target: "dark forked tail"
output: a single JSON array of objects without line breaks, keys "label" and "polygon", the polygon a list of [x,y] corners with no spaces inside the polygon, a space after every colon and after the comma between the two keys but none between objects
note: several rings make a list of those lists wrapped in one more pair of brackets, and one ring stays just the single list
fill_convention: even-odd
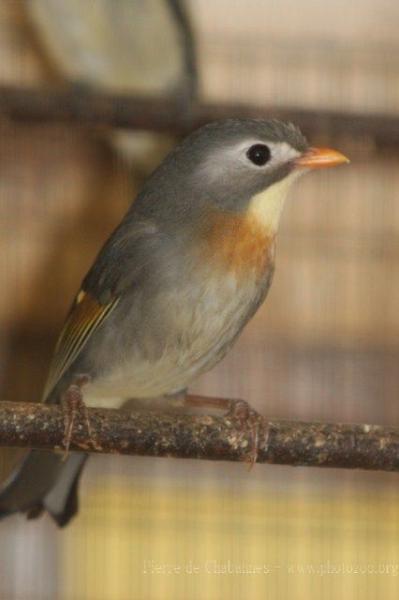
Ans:
[{"label": "dark forked tail", "polygon": [[34,450],[30,450],[5,483],[0,493],[0,519],[16,512],[25,512],[28,518],[36,518],[46,509],[59,526],[65,526],[76,513],[78,508],[77,490],[79,478],[85,462],[88,455],[80,453],[72,453],[64,462],[61,456],[51,452]]},{"label": "dark forked tail", "polygon": [[[46,509],[59,526],[65,526],[76,513],[78,508],[78,483],[87,455],[83,453],[70,453],[66,460],[59,454],[47,451],[27,450],[23,457],[6,480],[0,483],[0,519],[17,512],[25,512],[28,518],[36,518]],[[46,402],[56,402],[69,383],[65,377],[62,384],[57,385]]]}]

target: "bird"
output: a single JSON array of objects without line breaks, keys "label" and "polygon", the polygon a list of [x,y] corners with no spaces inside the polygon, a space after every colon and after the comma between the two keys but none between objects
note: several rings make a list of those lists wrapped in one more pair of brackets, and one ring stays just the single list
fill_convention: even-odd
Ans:
[{"label": "bird", "polygon": [[[227,353],[245,326],[266,298],[274,272],[276,236],[285,199],[293,182],[308,171],[350,162],[343,154],[333,149],[312,147],[297,126],[277,120],[231,118],[211,122],[194,131],[172,150],[146,181],[122,220],[100,250],[72,304],[56,345],[43,397],[45,403],[60,403],[69,395],[89,406],[118,408],[134,397],[141,400],[160,398],[167,403],[173,398],[184,397],[191,382],[218,363]],[[87,454],[72,451],[65,460],[59,454],[45,451],[29,450],[0,490],[0,518],[21,511],[32,519],[47,511],[59,526],[65,526],[78,511],[78,484]]]}]

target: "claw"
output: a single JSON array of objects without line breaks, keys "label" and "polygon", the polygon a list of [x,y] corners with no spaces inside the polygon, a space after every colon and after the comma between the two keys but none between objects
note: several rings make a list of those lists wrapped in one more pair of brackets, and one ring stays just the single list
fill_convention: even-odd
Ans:
[{"label": "claw", "polygon": [[250,471],[256,462],[258,457],[259,429],[258,422],[259,415],[250,405],[249,403],[243,400],[235,400],[222,398],[206,397],[188,395],[186,398],[186,405],[193,407],[203,408],[207,407],[219,409],[226,411],[225,416],[239,422],[243,428],[247,428],[249,423],[251,425],[250,450],[245,453],[243,460],[248,463]]},{"label": "claw", "polygon": [[251,407],[249,403],[243,400],[230,400],[230,406],[227,415],[228,416],[239,421],[241,425],[247,427],[249,423],[251,425],[250,446],[250,450],[244,455],[244,461],[248,463],[248,470],[251,471],[258,458],[258,445],[259,441],[258,420],[258,413]]},{"label": "claw", "polygon": [[69,450],[72,437],[73,429],[77,414],[80,412],[84,414],[88,436],[90,442],[95,449],[100,449],[93,434],[91,426],[87,407],[83,401],[82,387],[90,382],[90,377],[84,374],[82,375],[78,375],[66,391],[62,401],[65,407],[65,426],[63,442],[64,450],[63,460],[66,460],[69,454]]}]

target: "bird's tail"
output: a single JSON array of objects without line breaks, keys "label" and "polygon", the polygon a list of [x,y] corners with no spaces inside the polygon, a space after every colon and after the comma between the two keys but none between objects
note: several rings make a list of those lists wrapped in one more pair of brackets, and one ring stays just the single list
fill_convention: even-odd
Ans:
[{"label": "bird's tail", "polygon": [[[0,482],[0,519],[17,512],[25,512],[28,518],[36,518],[46,509],[60,527],[66,525],[78,510],[78,497],[77,493],[78,483],[87,455],[83,453],[71,453],[65,461],[61,455],[49,451],[27,450],[8,476],[4,482]],[[65,378],[51,393],[46,402],[56,402],[70,382]]]},{"label": "bird's tail", "polygon": [[0,519],[16,512],[25,512],[28,518],[34,518],[40,515],[46,509],[59,526],[65,526],[78,510],[78,504],[77,491],[79,478],[87,456],[81,453],[72,453],[64,462],[61,456],[47,451],[30,450],[11,474],[0,492]]}]

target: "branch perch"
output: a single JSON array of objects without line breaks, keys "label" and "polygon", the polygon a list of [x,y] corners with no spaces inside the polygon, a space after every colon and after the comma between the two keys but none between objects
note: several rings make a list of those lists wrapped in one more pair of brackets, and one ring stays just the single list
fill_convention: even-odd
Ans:
[{"label": "branch perch", "polygon": [[14,121],[37,122],[60,122],[94,126],[106,126],[164,132],[185,133],[205,123],[219,118],[238,117],[278,118],[296,122],[309,134],[317,133],[370,136],[380,143],[395,144],[399,142],[399,117],[394,114],[370,114],[355,112],[326,110],[322,108],[318,110],[295,107],[258,106],[232,103],[187,103],[169,98],[149,98],[125,95],[113,95],[95,91],[80,89],[76,87],[57,89],[51,88],[17,87],[2,85],[0,89],[0,115]]},{"label": "branch perch", "polygon": [[[106,453],[231,461],[244,461],[256,441],[257,462],[262,463],[392,471],[399,471],[399,429],[370,425],[337,424],[271,420],[254,413],[246,423],[236,418],[202,415],[175,415],[135,411],[131,412],[108,409],[92,409],[88,410],[93,437],[96,443],[94,448],[87,436],[87,426],[84,415],[77,414],[70,446],[71,450]],[[23,447],[62,451],[65,421],[63,407],[36,403],[0,402],[0,446]],[[254,427],[258,433],[254,438]]]}]

